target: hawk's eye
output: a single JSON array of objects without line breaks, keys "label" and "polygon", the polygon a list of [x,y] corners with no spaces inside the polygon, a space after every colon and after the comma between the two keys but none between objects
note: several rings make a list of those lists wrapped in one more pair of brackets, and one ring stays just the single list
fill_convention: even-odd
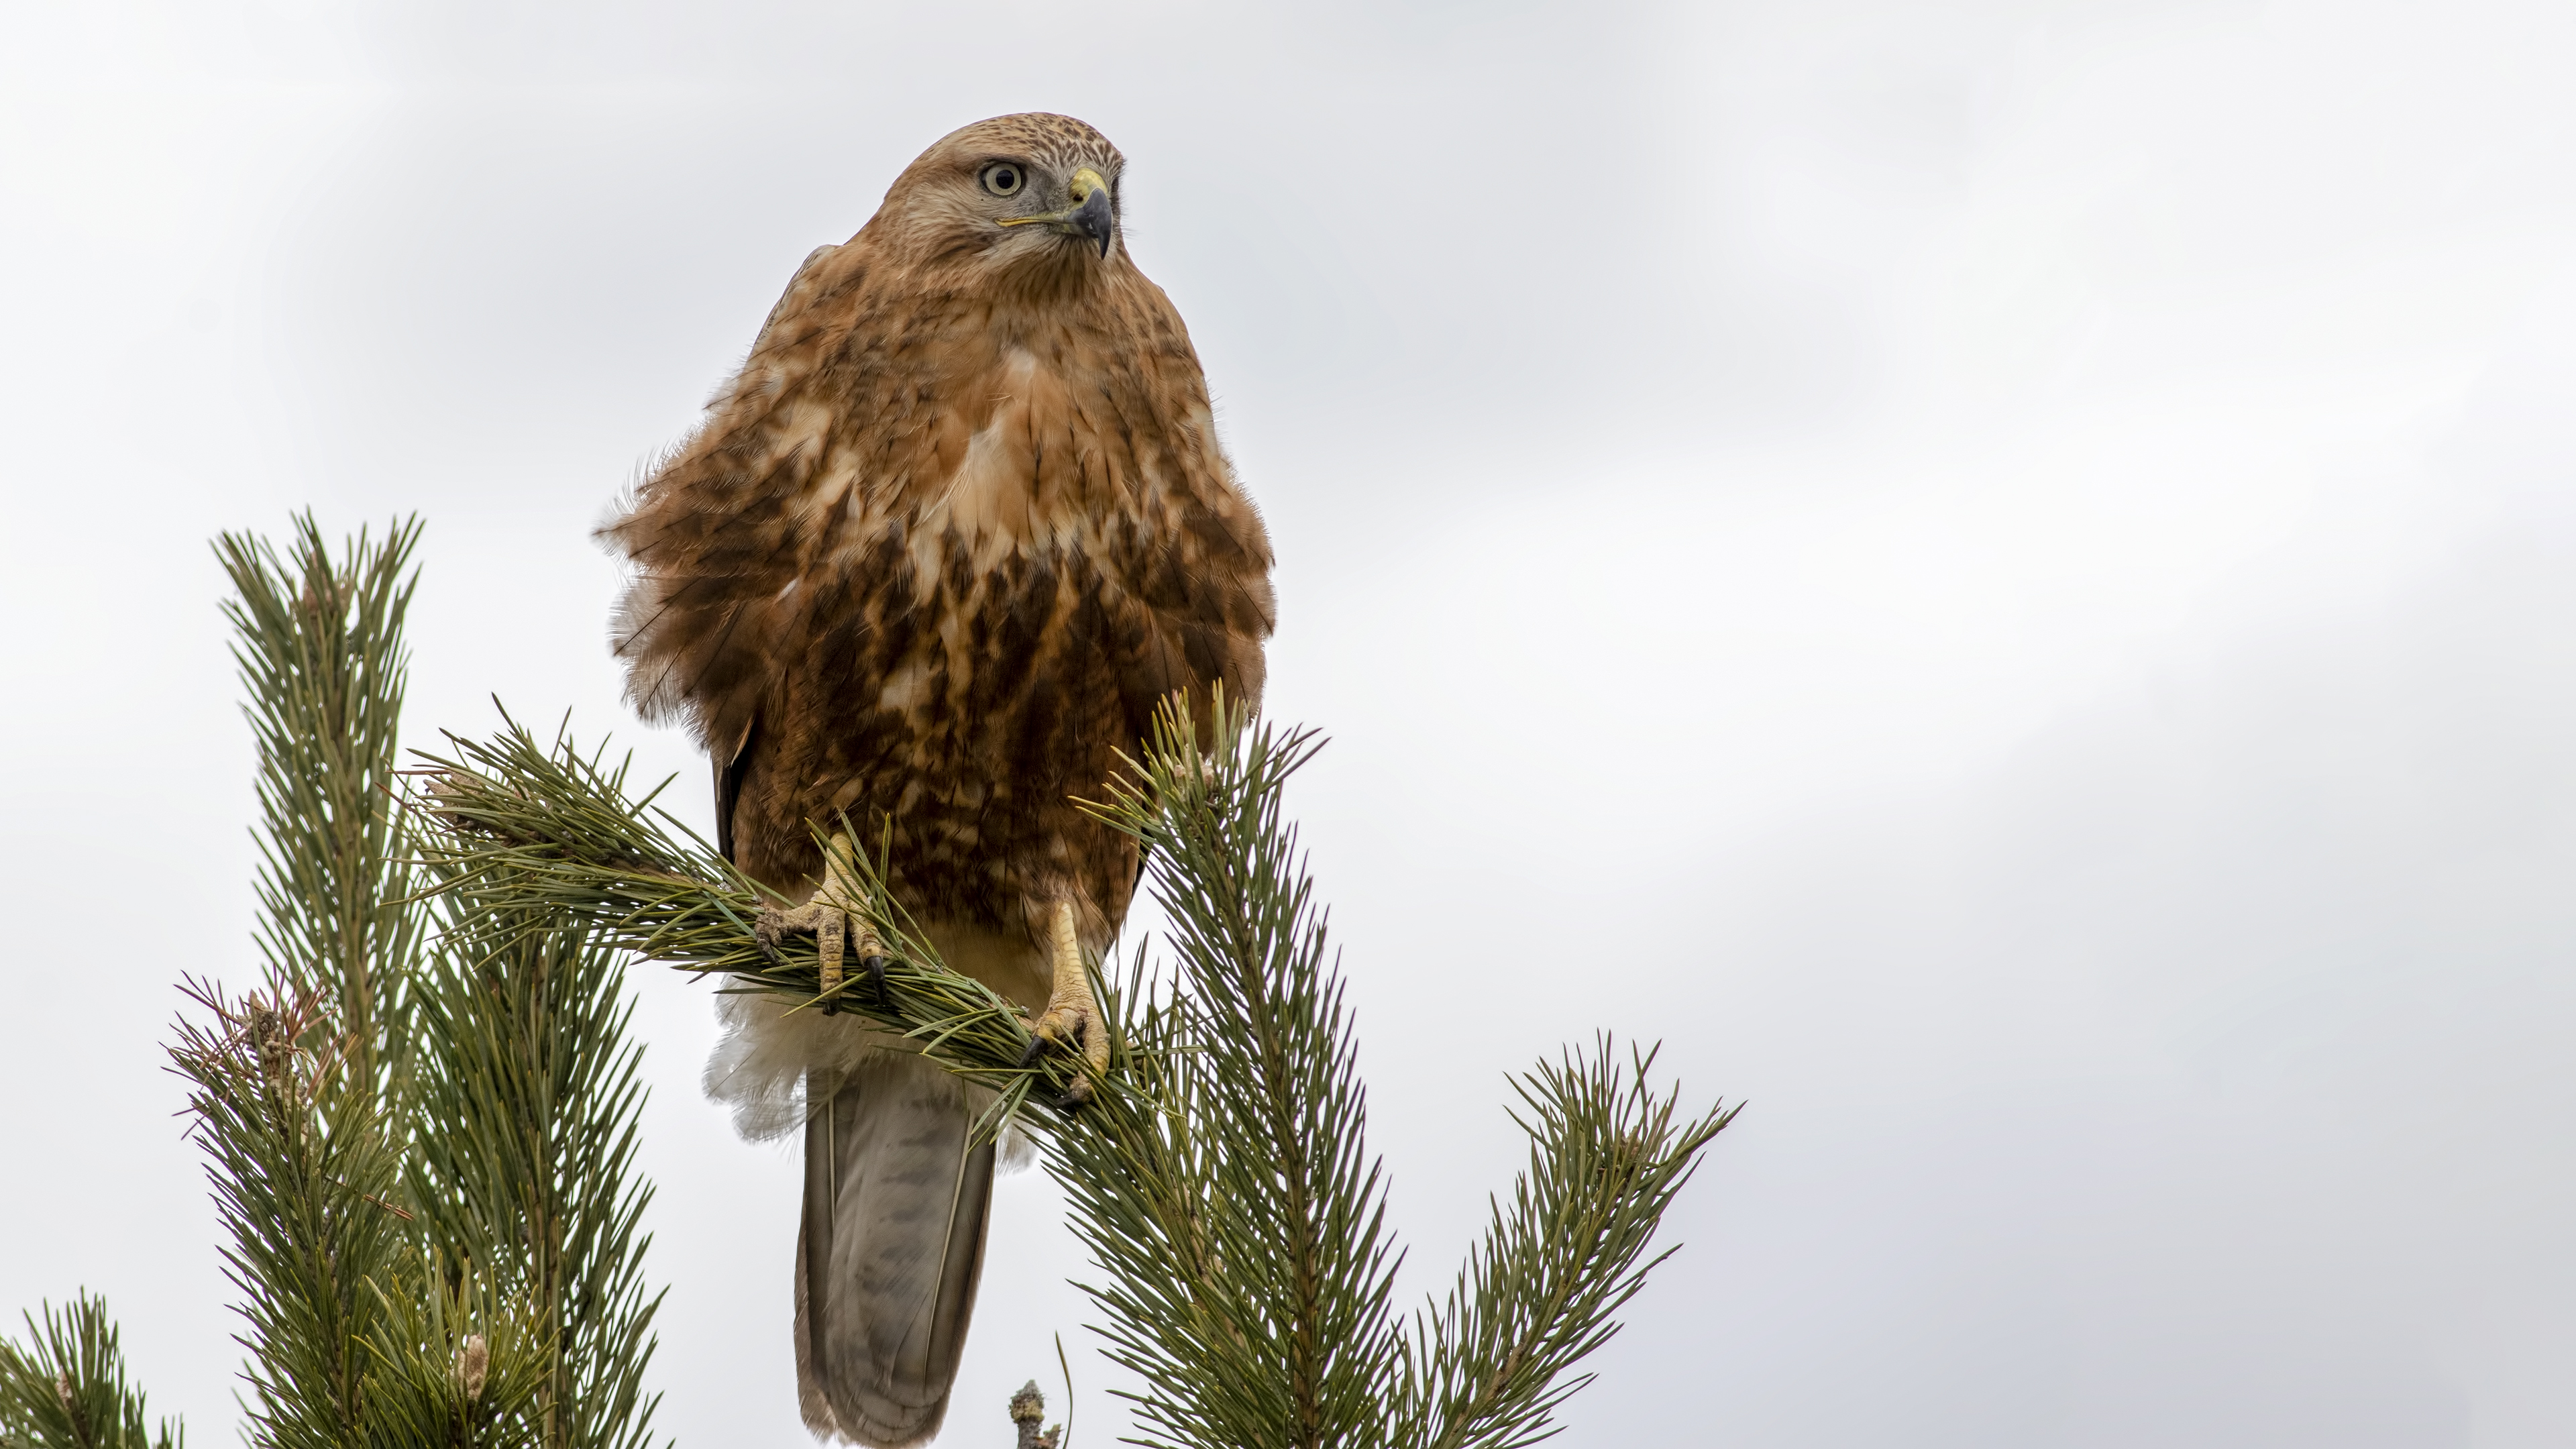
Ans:
[{"label": "hawk's eye", "polygon": [[1015,194],[1022,189],[1025,179],[1023,170],[1015,164],[1000,163],[988,167],[982,172],[981,180],[983,187],[993,195],[1007,197]]}]

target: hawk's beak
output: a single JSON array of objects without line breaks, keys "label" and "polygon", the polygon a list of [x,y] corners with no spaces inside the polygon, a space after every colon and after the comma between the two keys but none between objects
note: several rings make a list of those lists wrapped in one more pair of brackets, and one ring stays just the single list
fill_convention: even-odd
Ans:
[{"label": "hawk's beak", "polygon": [[1070,181],[1069,190],[1075,205],[1059,212],[1036,216],[1001,219],[999,224],[1005,226],[1044,224],[1064,234],[1082,236],[1091,242],[1103,258],[1107,256],[1115,231],[1115,219],[1109,186],[1094,169],[1085,167],[1077,170]]},{"label": "hawk's beak", "polygon": [[1104,185],[1093,189],[1081,199],[1080,204],[1063,215],[1063,226],[1069,233],[1081,235],[1090,240],[1104,259],[1108,254],[1115,226],[1109,191]]}]

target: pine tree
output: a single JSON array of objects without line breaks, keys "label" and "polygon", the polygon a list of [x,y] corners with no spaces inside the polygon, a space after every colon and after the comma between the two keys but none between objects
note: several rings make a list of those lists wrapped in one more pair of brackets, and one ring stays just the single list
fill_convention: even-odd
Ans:
[{"label": "pine tree", "polygon": [[1664,1255],[1647,1256],[1662,1215],[1732,1111],[1689,1112],[1645,1084],[1653,1052],[1619,1053],[1607,1038],[1539,1065],[1514,1083],[1531,1159],[1445,1297],[1404,1320],[1391,1307],[1395,1244],[1385,1220],[1382,1166],[1367,1150],[1351,1023],[1314,888],[1281,807],[1286,780],[1319,747],[1313,736],[1254,722],[1216,701],[1206,729],[1175,703],[1139,761],[1093,810],[1146,846],[1150,887],[1173,925],[1167,971],[1151,974],[1141,953],[1123,979],[1095,981],[1108,1019],[1111,1064],[1080,1107],[1068,1106],[1075,1060],[1031,1053],[1027,1021],[992,990],[946,968],[861,854],[841,857],[896,959],[879,993],[824,988],[810,943],[763,948],[750,928],[764,893],[664,811],[625,797],[623,771],[561,739],[546,745],[515,725],[488,742],[457,738],[432,764],[443,868],[507,883],[479,904],[487,920],[580,918],[636,954],[816,1007],[826,1002],[913,1038],[929,1056],[998,1094],[987,1133],[1009,1115],[1032,1127],[1104,1280],[1088,1288],[1112,1357],[1144,1378],[1135,1442],[1159,1449],[1228,1449],[1241,1445],[1515,1449],[1551,1435],[1555,1410],[1589,1380],[1573,1368],[1617,1332],[1616,1315]]},{"label": "pine tree", "polygon": [[[763,946],[751,926],[766,894],[646,796],[630,799],[624,765],[510,724],[488,741],[456,737],[409,780],[395,767],[416,523],[331,551],[308,516],[287,551],[229,535],[217,547],[239,593],[229,609],[260,758],[260,984],[243,995],[192,982],[170,1058],[186,1082],[244,1321],[251,1442],[262,1449],[444,1446],[645,1449],[655,1400],[642,1389],[658,1297],[643,1280],[645,1182],[633,1171],[642,1088],[620,963],[641,958],[877,1022],[995,1095],[981,1132],[1029,1126],[1102,1278],[1088,1287],[1111,1357],[1141,1376],[1134,1442],[1156,1449],[1518,1449],[1555,1433],[1554,1416],[1663,1253],[1649,1254],[1664,1212],[1733,1113],[1647,1087],[1653,1056],[1598,1039],[1515,1080],[1530,1159],[1446,1294],[1405,1316],[1391,1302],[1397,1253],[1326,917],[1282,804],[1289,778],[1321,745],[1214,700],[1202,716],[1175,700],[1129,771],[1088,808],[1144,845],[1151,892],[1172,924],[1165,959],[1094,978],[1112,1046],[1107,1070],[1073,1093],[1078,1058],[1039,1053],[1018,1008],[941,963],[840,820],[831,840],[895,959],[878,991],[824,990],[811,942]],[[148,1439],[103,1305],[85,1296],[0,1352],[0,1449],[177,1449],[175,1423]],[[1055,1444],[1033,1384],[1010,1409],[1023,1444]]]}]

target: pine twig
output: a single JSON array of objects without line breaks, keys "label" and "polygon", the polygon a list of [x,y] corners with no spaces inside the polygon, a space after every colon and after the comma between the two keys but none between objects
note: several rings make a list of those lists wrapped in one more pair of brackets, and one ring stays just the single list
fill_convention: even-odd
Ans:
[{"label": "pine twig", "polygon": [[259,757],[259,942],[270,973],[286,994],[323,991],[359,1062],[355,1082],[369,1092],[398,1094],[407,1043],[407,981],[422,938],[401,814],[389,801],[408,664],[401,628],[418,580],[410,561],[422,531],[418,519],[396,521],[379,544],[362,532],[334,557],[310,512],[297,517],[288,554],[254,535],[222,534],[215,549],[236,589],[224,606]]},{"label": "pine twig", "polygon": [[1330,962],[1324,916],[1281,804],[1284,782],[1321,747],[1314,734],[1253,723],[1219,696],[1204,725],[1178,699],[1161,710],[1146,752],[1092,811],[1144,845],[1151,892],[1171,920],[1172,993],[1130,1027],[1146,1082],[1043,1146],[1070,1199],[1076,1230],[1110,1278],[1088,1291],[1106,1313],[1111,1357],[1147,1381],[1136,1407],[1143,1443],[1197,1446],[1259,1443],[1309,1449],[1374,1441],[1396,1346],[1387,1306],[1396,1260],[1385,1214],[1382,1168],[1364,1146],[1365,1105],[1341,983]]},{"label": "pine twig", "polygon": [[494,881],[449,881],[449,930],[420,976],[416,1012],[421,1031],[413,1088],[424,1124],[406,1171],[433,1255],[472,1264],[543,1326],[553,1351],[532,1408],[548,1449],[644,1449],[657,1399],[641,1383],[656,1346],[650,1327],[662,1296],[645,1288],[642,1218],[653,1193],[635,1165],[644,1093],[618,954],[597,933],[490,905]]},{"label": "pine twig", "polygon": [[1571,1050],[1513,1082],[1527,1116],[1514,1115],[1531,1140],[1530,1161],[1444,1300],[1417,1316],[1404,1342],[1395,1395],[1393,1443],[1436,1449],[1517,1449],[1551,1436],[1554,1410],[1591,1380],[1567,1374],[1617,1333],[1615,1313],[1641,1290],[1649,1272],[1673,1251],[1645,1257],[1669,1202],[1695,1171],[1702,1152],[1738,1111],[1718,1105],[1695,1119],[1678,1116],[1678,1089],[1659,1098],[1644,1083],[1656,1053],[1632,1051],[1625,1069],[1606,1035],[1587,1053]]},{"label": "pine twig", "polygon": [[243,1296],[254,1443],[289,1449],[318,1449],[358,1441],[366,1424],[367,1341],[380,1318],[370,1279],[387,1280],[409,1244],[406,1226],[387,1202],[398,1181],[396,1154],[374,1094],[348,1081],[357,1068],[314,990],[281,1002],[230,998],[214,987],[191,983],[184,989],[213,1019],[180,1021],[170,1053],[173,1069],[189,1082],[194,1135],[207,1153],[209,1177],[231,1244],[223,1250],[227,1276]]},{"label": "pine twig", "polygon": [[410,561],[421,531],[417,520],[396,522],[379,543],[362,533],[334,555],[310,513],[297,517],[287,552],[251,535],[222,535],[215,548],[237,590],[225,606],[259,757],[259,942],[265,963],[263,992],[234,1002],[204,985],[185,988],[212,1021],[180,1023],[172,1067],[191,1084],[192,1134],[208,1154],[208,1173],[228,1236],[227,1273],[243,1296],[253,1442],[289,1449],[356,1443],[366,1432],[370,1342],[382,1321],[378,1285],[419,1248],[410,1213],[399,1204],[399,1161],[410,1131],[407,1096],[412,981],[424,939],[404,818],[390,795],[407,666],[401,626],[418,579]]},{"label": "pine twig", "polygon": [[128,1382],[117,1329],[102,1299],[84,1292],[58,1311],[49,1303],[25,1317],[29,1335],[24,1345],[0,1338],[0,1445],[12,1449],[182,1449],[185,1431],[176,1419],[163,1419],[155,1432],[147,1432],[145,1394]]},{"label": "pine twig", "polygon": [[853,978],[825,991],[815,942],[797,937],[766,947],[753,930],[761,905],[777,901],[651,800],[659,789],[631,802],[625,794],[626,766],[558,737],[549,746],[511,720],[488,742],[449,735],[446,753],[422,753],[413,806],[429,823],[422,842],[440,892],[453,900],[451,935],[484,940],[487,960],[541,922],[578,923],[608,949],[632,954],[819,1010],[827,1005],[917,1041],[927,1053],[998,1096],[982,1130],[988,1136],[1013,1116],[1053,1117],[1048,1104],[1065,1099],[1078,1067],[1060,1054],[1026,1062],[1032,1036],[1022,1011],[990,988],[945,966],[916,925],[884,892],[876,862],[826,843],[862,891],[861,907],[892,955],[880,995]]}]

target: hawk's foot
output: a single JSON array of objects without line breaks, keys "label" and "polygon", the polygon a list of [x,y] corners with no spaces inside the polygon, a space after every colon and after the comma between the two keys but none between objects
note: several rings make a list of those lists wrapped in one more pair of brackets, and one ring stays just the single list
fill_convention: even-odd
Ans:
[{"label": "hawk's foot", "polygon": [[773,964],[784,965],[777,947],[788,933],[810,933],[816,936],[819,962],[819,991],[826,999],[821,1006],[826,1015],[839,1012],[837,994],[844,981],[844,956],[856,954],[860,969],[867,974],[874,1004],[886,1005],[885,972],[890,963],[880,939],[860,909],[861,893],[841,864],[850,847],[847,835],[835,835],[827,851],[824,883],[800,906],[788,910],[764,904],[755,915],[755,938]]},{"label": "hawk's foot", "polygon": [[1052,926],[1052,992],[1045,1008],[1032,1023],[1032,1038],[1022,1064],[1032,1063],[1050,1049],[1077,1051],[1088,1070],[1076,1076],[1059,1106],[1074,1106],[1088,1100],[1092,1094],[1091,1078],[1106,1069],[1109,1056],[1108,1036],[1086,972],[1075,928],[1075,908],[1071,902],[1057,903]]}]

